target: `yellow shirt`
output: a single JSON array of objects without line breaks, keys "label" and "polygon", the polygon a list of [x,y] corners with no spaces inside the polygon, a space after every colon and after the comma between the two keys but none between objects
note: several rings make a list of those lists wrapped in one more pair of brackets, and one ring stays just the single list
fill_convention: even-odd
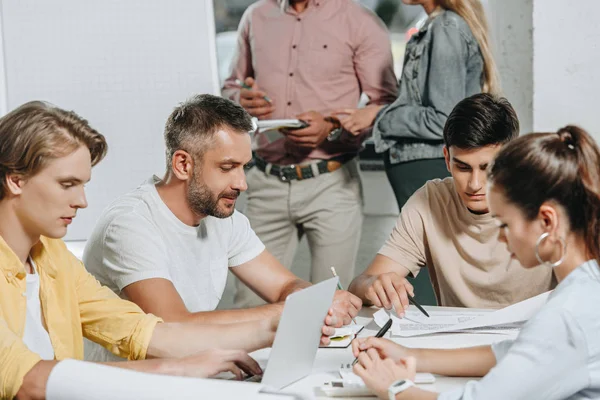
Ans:
[{"label": "yellow shirt", "polygon": [[[155,326],[161,319],[150,314],[146,314],[135,304],[121,299],[109,289],[100,285],[85,269],[82,263],[69,252],[62,240],[43,238],[32,249],[30,254],[37,268],[40,280],[40,297],[42,313],[57,360],[69,358],[83,359],[83,336],[100,344],[116,355],[133,360],[145,358],[147,348]],[[12,399],[18,391],[26,374],[41,358],[35,353],[31,352],[23,342],[26,314],[26,271],[20,260],[0,236],[0,399]]]}]

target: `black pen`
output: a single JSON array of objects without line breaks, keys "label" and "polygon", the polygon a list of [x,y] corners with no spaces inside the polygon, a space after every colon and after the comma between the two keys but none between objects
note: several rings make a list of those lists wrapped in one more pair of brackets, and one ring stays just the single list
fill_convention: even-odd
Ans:
[{"label": "black pen", "polygon": [[[391,327],[393,322],[391,318],[390,318],[383,327],[379,330],[375,336],[376,338],[380,338],[384,336],[390,328]],[[358,357],[356,357],[352,364],[353,367],[358,361]]]},{"label": "black pen", "polygon": [[416,306],[425,316],[430,317],[428,313],[425,310],[411,295],[407,293],[407,297],[408,297],[410,303]]}]

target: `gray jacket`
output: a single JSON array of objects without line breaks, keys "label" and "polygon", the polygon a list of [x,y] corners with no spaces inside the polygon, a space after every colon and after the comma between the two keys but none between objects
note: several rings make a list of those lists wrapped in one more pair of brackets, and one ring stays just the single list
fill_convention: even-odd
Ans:
[{"label": "gray jacket", "polygon": [[413,160],[438,158],[442,157],[443,137],[443,128],[450,113],[456,104],[467,96],[482,92],[483,61],[478,44],[466,22],[454,12],[445,10],[428,19],[419,32],[413,35],[407,44],[398,97],[392,104],[380,111],[373,128],[373,136],[377,153],[390,149],[390,162],[394,164]]}]

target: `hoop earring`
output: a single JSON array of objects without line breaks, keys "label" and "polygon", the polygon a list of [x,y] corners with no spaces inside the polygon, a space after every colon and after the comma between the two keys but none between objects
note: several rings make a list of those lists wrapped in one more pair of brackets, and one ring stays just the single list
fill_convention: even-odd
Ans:
[{"label": "hoop earring", "polygon": [[547,266],[553,268],[557,267],[562,264],[567,253],[567,245],[565,240],[561,237],[558,238],[561,244],[562,248],[562,254],[559,260],[553,263],[547,262],[548,261],[543,261],[539,253],[539,247],[542,242],[549,236],[549,232],[544,232],[546,233],[541,234],[536,243],[535,248],[535,255],[539,264]]}]

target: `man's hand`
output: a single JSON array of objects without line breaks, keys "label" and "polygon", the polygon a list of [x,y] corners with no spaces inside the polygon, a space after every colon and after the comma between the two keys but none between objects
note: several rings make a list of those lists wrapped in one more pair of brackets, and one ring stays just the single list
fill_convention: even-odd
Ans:
[{"label": "man's hand", "polygon": [[324,142],[329,134],[334,128],[333,124],[325,120],[323,115],[314,111],[310,111],[297,115],[297,118],[305,121],[310,125],[307,127],[302,129],[288,130],[282,130],[289,140],[301,147],[310,148],[316,148]]},{"label": "man's hand", "polygon": [[399,317],[403,317],[409,304],[407,293],[414,297],[414,288],[405,278],[394,272],[390,272],[374,276],[369,279],[365,293],[365,297],[374,305],[378,307],[382,307],[388,310],[394,307]]},{"label": "man's hand", "polygon": [[222,372],[232,372],[239,381],[243,378],[243,372],[249,375],[261,375],[262,371],[258,363],[245,352],[241,350],[232,350],[212,349],[200,352],[192,356],[176,359],[168,359],[164,360],[163,373],[170,375],[184,376],[202,378],[206,378],[214,376]]},{"label": "man's hand", "polygon": [[345,290],[336,290],[332,304],[328,314],[325,320],[326,325],[334,327],[339,327],[350,324],[352,320],[358,313],[362,306],[362,301],[356,296]]},{"label": "man's hand", "polygon": [[260,119],[269,119],[275,110],[273,103],[266,100],[265,97],[268,95],[263,91],[259,90],[258,86],[253,78],[247,77],[243,82],[248,86],[252,88],[250,89],[240,88],[240,105],[251,115]]},{"label": "man's hand", "polygon": [[322,329],[321,345],[328,345],[330,341],[329,337],[335,333],[335,329],[351,323],[353,318],[358,314],[362,306],[362,301],[354,295],[344,290],[336,290],[332,304],[325,319],[325,324]]},{"label": "man's hand", "polygon": [[416,374],[416,360],[411,357],[394,362],[391,358],[382,359],[379,354],[375,349],[370,349],[365,352],[361,352],[358,357],[359,362],[355,365],[353,369],[356,374],[361,377],[367,387],[380,398],[384,399],[388,398],[388,389],[392,383],[400,379],[409,379],[414,382]]}]

